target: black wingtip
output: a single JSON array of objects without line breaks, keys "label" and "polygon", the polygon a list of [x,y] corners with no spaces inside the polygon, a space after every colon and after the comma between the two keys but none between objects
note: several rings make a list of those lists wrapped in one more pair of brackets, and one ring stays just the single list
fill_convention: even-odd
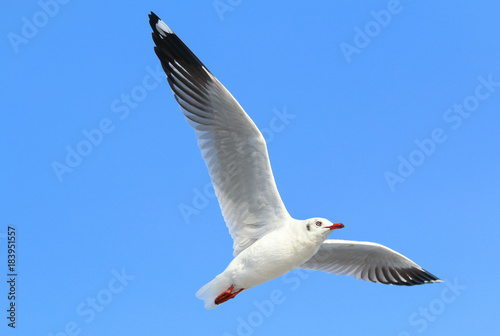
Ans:
[{"label": "black wingtip", "polygon": [[408,285],[406,286],[420,285],[430,283],[434,283],[443,282],[440,279],[427,271],[423,269],[411,268],[406,269],[402,269],[398,268],[397,271],[402,279],[403,281],[397,283],[397,285]]},{"label": "black wingtip", "polygon": [[[168,76],[171,73],[170,64],[174,63],[178,63],[180,67],[179,71],[189,72],[191,76],[197,76],[200,81],[205,83],[211,80],[210,73],[200,60],[195,55],[165,23],[153,12],[149,16],[149,22],[153,31],[152,36],[153,40],[156,44],[155,51],[162,64]],[[157,25],[159,21],[161,25]]]},{"label": "black wingtip", "polygon": [[156,25],[160,19],[155,13],[151,11],[151,12],[152,13],[148,14],[149,20],[150,25],[154,32],[157,32]]},{"label": "black wingtip", "polygon": [[155,23],[159,20],[160,20],[158,16],[152,11],[151,11],[149,15],[148,13],[148,15],[150,19],[150,21],[155,21]]}]

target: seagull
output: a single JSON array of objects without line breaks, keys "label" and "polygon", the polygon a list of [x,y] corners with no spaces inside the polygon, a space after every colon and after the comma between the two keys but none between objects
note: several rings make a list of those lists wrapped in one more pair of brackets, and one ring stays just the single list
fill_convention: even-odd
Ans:
[{"label": "seagull", "polygon": [[233,259],[225,270],[198,291],[195,296],[204,301],[205,309],[214,308],[244,291],[281,276],[297,268],[322,271],[342,275],[351,275],[358,279],[377,283],[410,286],[442,281],[398,252],[377,243],[330,239],[326,239],[333,231],[344,227],[343,223],[333,223],[326,219],[317,217],[299,221],[290,216],[279,195],[271,168],[265,140],[258,128],[231,94],[167,25],[152,12],[149,16],[155,52],[161,63],[175,98],[189,125],[194,128],[200,150],[209,172],[223,216],[233,241]]}]

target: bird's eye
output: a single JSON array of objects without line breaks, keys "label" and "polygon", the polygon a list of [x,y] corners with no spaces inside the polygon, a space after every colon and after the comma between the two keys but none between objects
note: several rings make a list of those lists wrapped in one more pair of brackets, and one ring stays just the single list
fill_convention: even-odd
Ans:
[{"label": "bird's eye", "polygon": [[316,223],[316,227],[317,225],[318,227],[322,225],[322,222],[320,221],[316,221],[315,225]]}]

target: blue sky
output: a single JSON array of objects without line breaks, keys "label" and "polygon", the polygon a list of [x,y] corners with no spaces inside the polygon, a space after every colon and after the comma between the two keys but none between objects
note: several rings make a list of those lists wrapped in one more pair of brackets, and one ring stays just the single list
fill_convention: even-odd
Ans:
[{"label": "blue sky", "polygon": [[[467,2],[384,1],[346,2],[184,1],[96,2],[42,0],[2,3],[0,12],[3,106],[0,119],[3,166],[1,177],[0,248],[5,280],[7,226],[17,228],[16,332],[7,326],[7,281],[0,286],[0,329],[4,335],[272,335],[278,334],[351,335],[449,335],[494,334],[498,312],[497,282],[500,181],[498,173],[500,139],[498,135],[500,96],[499,3],[495,1]],[[266,136],[277,185],[290,214],[298,219],[320,216],[346,224],[330,238],[372,241],[392,247],[443,279],[445,283],[404,288],[368,283],[351,278],[316,272],[296,272],[254,288],[209,312],[193,294],[231,261],[232,246],[192,131],[185,121],[158,66],[147,16],[152,9],[178,34],[239,101]]]}]

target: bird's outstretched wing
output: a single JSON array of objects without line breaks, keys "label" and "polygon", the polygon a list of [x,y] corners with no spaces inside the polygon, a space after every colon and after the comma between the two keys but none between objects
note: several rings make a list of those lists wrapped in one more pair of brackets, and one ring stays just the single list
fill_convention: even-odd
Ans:
[{"label": "bird's outstretched wing", "polygon": [[304,269],[316,270],[343,275],[352,275],[357,279],[385,284],[402,285],[410,286],[433,282],[441,282],[440,279],[426,271],[409,259],[391,249],[376,243],[341,240],[326,240],[320,247],[317,253],[310,260],[298,267]]},{"label": "bird's outstretched wing", "polygon": [[233,248],[235,256],[265,234],[289,221],[290,217],[279,195],[272,172],[264,138],[254,123],[224,86],[212,75],[202,63],[165,23],[154,14],[149,15],[153,39],[156,45],[154,49],[166,73],[168,81],[176,99],[190,126],[194,128],[202,154],[208,169],[225,220],[234,242]]}]

